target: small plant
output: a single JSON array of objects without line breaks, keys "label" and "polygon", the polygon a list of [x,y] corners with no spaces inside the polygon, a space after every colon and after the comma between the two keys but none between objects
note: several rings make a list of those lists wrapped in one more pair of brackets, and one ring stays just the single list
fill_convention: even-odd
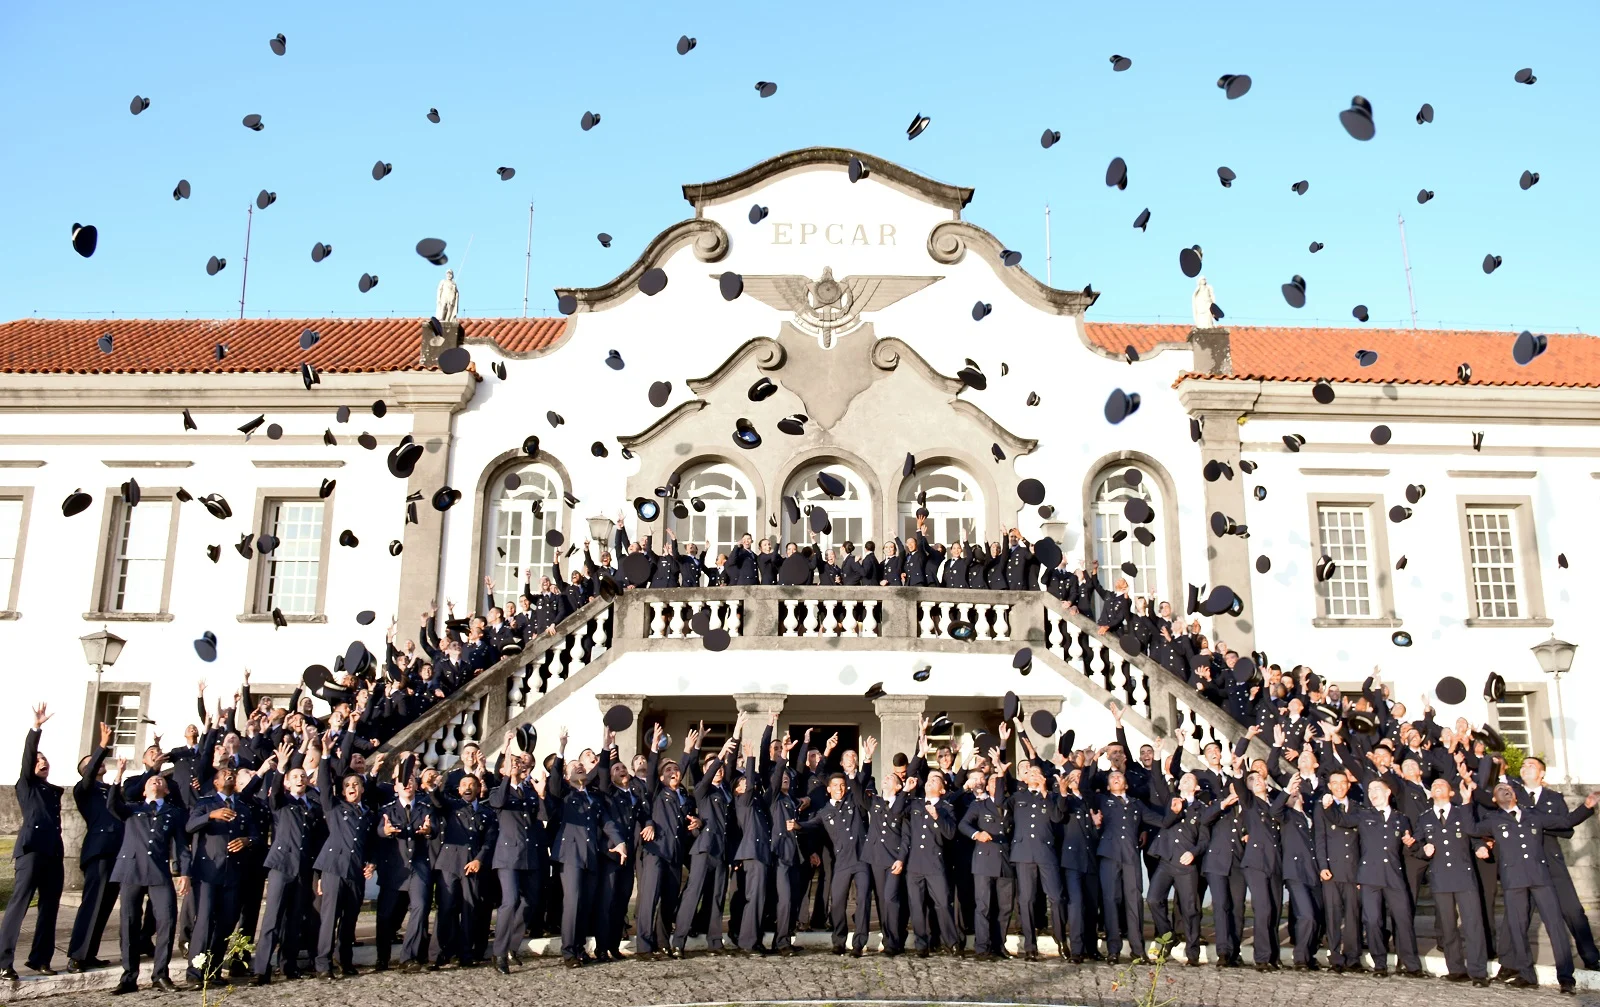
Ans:
[{"label": "small plant", "polygon": [[[1169,976],[1163,981],[1162,974],[1170,959],[1169,950],[1173,942],[1173,935],[1169,932],[1156,938],[1154,954],[1146,953],[1148,965],[1131,964],[1127,969],[1121,969],[1111,987],[1114,992],[1125,987],[1135,995],[1134,1004],[1138,1007],[1168,1007],[1177,1002],[1176,996],[1158,1000],[1160,992],[1177,981]],[[1143,977],[1136,975],[1136,970],[1144,970]]]},{"label": "small plant", "polygon": [[[1500,753],[1505,763],[1505,774],[1514,779],[1519,775],[1522,764],[1528,756],[1528,753],[1518,746],[1510,743],[1506,743],[1504,750]],[[1545,761],[1544,756],[1540,754],[1533,757]]]},{"label": "small plant", "polygon": [[220,1007],[232,990],[231,983],[225,985],[220,993],[212,994],[211,989],[212,982],[222,976],[223,969],[231,962],[240,960],[254,953],[254,942],[237,928],[227,937],[224,950],[218,961],[212,962],[207,951],[191,958],[191,964],[201,971],[201,1007]]}]

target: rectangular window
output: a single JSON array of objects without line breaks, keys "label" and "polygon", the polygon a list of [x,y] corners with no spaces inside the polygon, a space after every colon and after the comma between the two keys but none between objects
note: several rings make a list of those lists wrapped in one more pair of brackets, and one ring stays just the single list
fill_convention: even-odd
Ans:
[{"label": "rectangular window", "polygon": [[1370,618],[1375,616],[1373,575],[1375,559],[1369,538],[1370,509],[1364,505],[1320,504],[1317,508],[1319,542],[1322,554],[1330,557],[1337,566],[1333,575],[1324,585],[1325,616],[1329,618]]},{"label": "rectangular window", "polygon": [[1496,705],[1499,731],[1508,745],[1516,745],[1525,753],[1532,754],[1532,693],[1508,693]]},{"label": "rectangular window", "polygon": [[103,611],[125,613],[160,613],[164,611],[164,597],[170,551],[174,500],[145,499],[135,507],[117,499],[113,519],[111,565],[106,585]]},{"label": "rectangular window", "polygon": [[1518,619],[1523,617],[1518,585],[1517,560],[1514,544],[1516,533],[1516,508],[1468,505],[1465,512],[1465,532],[1475,617],[1479,619]]},{"label": "rectangular window", "polygon": [[265,531],[278,539],[277,549],[264,558],[264,586],[260,611],[269,613],[276,608],[286,615],[317,615],[323,545],[325,504],[319,500],[267,500]]},{"label": "rectangular window", "polygon": [[[131,761],[139,758],[138,747],[140,720],[143,713],[141,696],[137,693],[124,693],[102,692],[99,697],[99,705],[97,723],[105,723],[112,728],[112,749],[108,759],[126,758]],[[95,726],[94,742],[98,744],[98,725]]]},{"label": "rectangular window", "polygon": [[3,609],[12,610],[16,608],[16,600],[12,595],[12,585],[15,578],[17,559],[21,551],[23,524],[24,501],[21,497],[0,498],[0,593],[4,599]]}]

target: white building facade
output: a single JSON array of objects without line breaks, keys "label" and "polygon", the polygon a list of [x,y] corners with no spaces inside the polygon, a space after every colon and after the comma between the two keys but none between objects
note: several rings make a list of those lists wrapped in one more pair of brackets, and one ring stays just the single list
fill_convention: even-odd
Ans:
[{"label": "white building facade", "polygon": [[[1581,584],[1600,554],[1593,512],[1600,489],[1600,357],[1587,337],[1552,337],[1550,351],[1525,368],[1510,362],[1512,334],[1111,325],[1089,321],[1095,294],[1047,288],[1022,266],[1003,266],[1000,241],[962,216],[972,194],[854,151],[818,148],[789,153],[716,182],[684,187],[694,215],[667,228],[607,286],[562,291],[576,307],[567,319],[462,319],[436,336],[425,320],[9,322],[0,367],[0,635],[14,678],[3,717],[14,759],[35,701],[55,709],[44,750],[62,768],[87,749],[95,720],[115,721],[120,755],[193,723],[196,680],[227,698],[248,666],[256,694],[288,697],[306,665],[328,664],[356,638],[379,654],[391,614],[407,639],[430,604],[481,611],[485,576],[500,600],[567,550],[546,544],[549,529],[580,545],[626,509],[627,530],[725,551],[744,533],[804,541],[784,515],[783,496],[827,507],[834,528],[825,545],[903,537],[923,493],[937,541],[1054,537],[1068,555],[1137,565],[1133,591],[1183,607],[1187,585],[1229,585],[1245,602],[1240,616],[1205,620],[1213,640],[1357,687],[1376,664],[1412,709],[1448,673],[1469,684],[1466,703],[1438,708],[1441,719],[1487,720],[1576,780],[1600,779],[1600,758],[1577,740],[1600,691],[1585,672],[1600,647]],[[813,587],[639,592],[589,605],[560,634],[486,673],[393,743],[445,763],[468,737],[494,748],[505,725],[531,721],[548,740],[565,724],[579,746],[598,741],[600,710],[620,702],[679,738],[694,720],[725,730],[738,709],[779,712],[781,725],[880,735],[888,753],[910,746],[919,716],[948,713],[954,739],[996,722],[1000,696],[1012,690],[1086,739],[1110,736],[1109,698],[1132,702],[1131,733],[1149,738],[1181,722],[1230,741],[1239,731],[1157,666],[1103,647],[1041,594]],[[1529,648],[1555,634],[1579,647],[1561,699]],[[98,678],[74,641],[105,626],[128,643]],[[1114,539],[1130,492],[1151,504],[1153,543]],[[734,638],[726,652],[707,652],[687,623],[705,605]],[[409,480],[390,475],[384,457],[407,434],[427,448]],[[674,484],[660,521],[642,526],[630,501]],[[1139,411],[1111,426],[1101,407],[1115,388],[1141,395]],[[441,374],[437,355],[457,342],[470,350],[476,373]],[[1508,701],[1491,708],[1477,692],[1490,670],[1507,679]],[[1018,481],[1042,480],[1051,517],[1018,500]],[[241,555],[235,544],[268,533],[282,542],[270,557]],[[954,641],[942,629],[952,617],[979,621],[978,640]],[[826,499],[816,485],[820,470],[845,480],[845,497]],[[85,512],[65,518],[60,503],[78,488],[93,498]],[[1217,511],[1250,529],[1248,538],[1211,532]],[[214,632],[219,659],[202,663],[190,642]],[[981,391],[956,379],[970,357],[987,379]],[[717,277],[741,275],[744,295],[726,301]],[[429,505],[443,485],[463,493],[447,512]],[[759,448],[735,442],[739,418],[760,432]],[[1037,655],[1027,677],[1010,664],[1021,645]],[[651,268],[669,280],[653,297],[638,288]],[[200,499],[218,493],[233,513],[217,519]],[[706,506],[677,519],[670,504],[693,497]],[[1338,564],[1325,584],[1312,571],[1324,553]],[[1332,380],[1333,402],[1312,399],[1316,379]],[[794,413],[807,417],[800,436],[776,428]],[[871,173],[851,184],[845,166],[854,155]],[[1204,478],[1210,460],[1229,464],[1232,477]],[[748,390],[764,378],[778,391],[754,402]],[[672,383],[664,406],[648,400],[657,381]],[[142,488],[137,507],[122,500],[128,479]],[[1131,465],[1146,475],[1136,490],[1120,478]],[[302,384],[301,363],[320,369],[320,384]],[[322,336],[307,352],[297,342],[306,327]],[[115,334],[112,355],[94,348],[103,331]]]}]

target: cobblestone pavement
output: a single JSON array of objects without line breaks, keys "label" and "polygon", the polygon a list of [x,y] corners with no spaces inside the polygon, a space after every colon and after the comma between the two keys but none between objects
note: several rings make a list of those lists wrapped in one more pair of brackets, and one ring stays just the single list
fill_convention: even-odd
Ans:
[{"label": "cobblestone pavement", "polygon": [[[530,960],[507,978],[486,967],[412,975],[367,973],[335,983],[278,981],[262,990],[238,985],[227,999],[228,1007],[266,1007],[283,1004],[330,1007],[352,1003],[441,1003],[530,1007],[577,1005],[601,1007],[719,1002],[748,1003],[781,999],[839,1003],[855,1000],[897,1000],[943,1003],[966,1001],[1101,1005],[1132,1005],[1139,991],[1118,984],[1118,970],[1106,965],[1073,966],[1059,961],[982,963],[939,956],[920,961],[913,955],[890,959],[871,953],[860,961],[812,951],[795,959],[692,956],[684,961],[611,963],[570,970],[551,958]],[[1443,981],[1279,972],[1172,967],[1157,1002],[1172,998],[1175,1007],[1307,1007],[1312,1004],[1364,1007],[1441,1003],[1447,999],[1478,1005],[1600,1004],[1600,994],[1581,991],[1576,998],[1562,997],[1553,987],[1528,990],[1458,986]],[[104,991],[50,997],[52,1007],[102,1007],[110,1001]],[[167,996],[142,991],[115,1001],[125,1005],[199,999],[198,990]]]}]

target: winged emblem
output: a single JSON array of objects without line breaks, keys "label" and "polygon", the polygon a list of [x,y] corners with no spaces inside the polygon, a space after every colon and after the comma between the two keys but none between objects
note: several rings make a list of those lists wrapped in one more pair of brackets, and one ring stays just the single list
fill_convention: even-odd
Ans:
[{"label": "winged emblem", "polygon": [[823,349],[831,348],[834,338],[849,334],[862,324],[861,314],[884,309],[942,278],[935,276],[883,276],[857,275],[835,280],[830,267],[825,267],[820,278],[814,281],[802,275],[783,275],[743,276],[744,292],[772,307],[794,312],[794,325],[818,338]]}]

